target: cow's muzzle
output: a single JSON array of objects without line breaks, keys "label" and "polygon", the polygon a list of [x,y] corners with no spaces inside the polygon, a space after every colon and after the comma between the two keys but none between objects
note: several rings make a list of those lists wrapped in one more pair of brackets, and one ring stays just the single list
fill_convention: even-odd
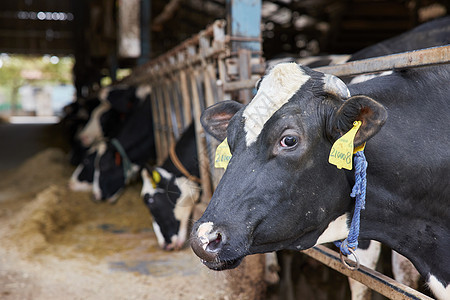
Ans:
[{"label": "cow's muzzle", "polygon": [[237,267],[242,261],[243,257],[238,257],[230,259],[224,259],[219,256],[227,240],[227,236],[224,231],[219,228],[214,228],[213,223],[211,222],[206,222],[199,225],[198,228],[193,230],[191,237],[191,247],[196,255],[201,258],[202,263],[212,270],[216,270],[218,271]]}]

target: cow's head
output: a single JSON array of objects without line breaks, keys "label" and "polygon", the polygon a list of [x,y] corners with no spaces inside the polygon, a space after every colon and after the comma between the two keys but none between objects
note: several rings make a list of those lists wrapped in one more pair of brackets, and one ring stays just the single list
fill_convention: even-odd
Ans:
[{"label": "cow's head", "polygon": [[141,194],[145,203],[153,217],[153,228],[158,240],[160,247],[166,250],[180,249],[186,240],[188,232],[189,219],[194,206],[199,197],[200,191],[198,184],[194,183],[183,176],[177,177],[162,168],[151,169],[147,167],[141,171],[143,183]]},{"label": "cow's head", "polygon": [[363,122],[354,141],[355,146],[359,146],[378,132],[388,116],[385,108],[374,100],[365,96],[351,96],[345,84],[337,77],[317,72],[293,63],[283,63],[271,68],[258,84],[257,94],[247,106],[231,101],[221,102],[207,109],[202,116],[202,123],[206,131],[222,141],[226,136],[233,156],[204,214],[192,229],[191,244],[194,251],[210,269],[219,270],[236,267],[245,255],[288,249],[303,250],[318,244],[345,238],[348,232],[347,217],[352,210],[351,189],[346,172],[328,163],[328,157],[333,142],[350,129],[355,119]]},{"label": "cow's head", "polygon": [[105,201],[111,203],[116,203],[127,183],[136,175],[139,170],[139,166],[131,163],[128,170],[124,169],[124,159],[121,153],[113,146],[102,141],[97,147],[98,151],[94,163],[95,167],[93,179],[93,193],[95,201]]},{"label": "cow's head", "polygon": [[91,147],[87,152],[81,163],[77,167],[74,171],[69,181],[69,188],[74,191],[92,191],[93,180],[94,174],[94,164],[97,151],[95,147]]},{"label": "cow's head", "polygon": [[94,109],[89,119],[89,120],[83,128],[78,134],[78,138],[83,146],[87,147],[91,146],[95,142],[101,140],[103,136],[102,121],[102,116],[109,111],[111,106],[109,102],[103,101],[99,106]]}]

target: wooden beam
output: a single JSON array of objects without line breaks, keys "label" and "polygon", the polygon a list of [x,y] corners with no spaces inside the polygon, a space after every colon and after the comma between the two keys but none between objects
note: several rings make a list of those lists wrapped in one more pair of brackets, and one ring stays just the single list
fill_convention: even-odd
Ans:
[{"label": "wooden beam", "polygon": [[163,28],[163,24],[170,20],[174,15],[176,11],[179,7],[181,2],[181,0],[171,0],[164,8],[162,12],[157,16],[155,17],[153,22],[152,25],[152,30],[157,31],[161,31]]}]

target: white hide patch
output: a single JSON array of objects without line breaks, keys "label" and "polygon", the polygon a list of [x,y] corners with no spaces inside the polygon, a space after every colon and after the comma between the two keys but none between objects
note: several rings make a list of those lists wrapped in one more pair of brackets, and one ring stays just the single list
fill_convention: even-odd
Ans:
[{"label": "white hide patch", "polygon": [[144,100],[147,96],[148,95],[151,93],[151,89],[150,85],[144,84],[145,85],[140,85],[136,90],[136,97],[140,99],[140,100]]},{"label": "white hide patch", "polygon": [[164,248],[165,242],[164,236],[163,235],[158,224],[157,223],[153,221],[152,223],[153,227],[153,229],[157,238],[158,243],[161,248]]},{"label": "white hide patch", "polygon": [[199,197],[200,193],[200,189],[197,183],[191,181],[185,177],[180,177],[175,179],[175,183],[181,192],[180,198],[177,201],[175,208],[175,215],[176,219],[181,221],[186,215],[186,210],[189,210],[189,214],[192,209],[197,201]]},{"label": "white hide patch", "polygon": [[189,180],[185,177],[180,177],[175,179],[175,183],[181,191],[181,195],[177,200],[175,207],[174,212],[175,217],[180,223],[178,234],[177,247],[181,247],[186,240],[188,232],[189,218],[194,207],[199,197],[200,193],[200,188],[196,183]]},{"label": "white hide patch", "polygon": [[335,241],[344,239],[348,236],[349,230],[347,223],[347,215],[345,214],[339,217],[330,223],[324,232],[321,234],[316,243],[316,245]]},{"label": "white hide patch", "polygon": [[99,185],[99,181],[100,171],[96,168],[94,172],[92,190],[94,198],[97,201],[101,201],[101,190]]},{"label": "white hide patch", "polygon": [[379,74],[370,74],[360,75],[353,78],[350,82],[350,84],[355,84],[367,81],[372,79],[375,78],[392,74],[394,72],[392,71],[386,71]]},{"label": "white hide patch", "polygon": [[73,191],[91,191],[92,189],[92,183],[78,180],[78,177],[82,171],[84,167],[83,165],[78,165],[74,172],[73,173],[69,181],[69,188]]},{"label": "white hide patch", "polygon": [[256,141],[264,126],[271,116],[292,98],[292,97],[310,77],[295,63],[282,63],[275,66],[263,79],[256,95],[244,110],[243,115],[245,119],[246,143],[249,146]]},{"label": "white hide patch", "polygon": [[97,201],[101,201],[101,197],[102,195],[99,183],[100,173],[99,166],[99,162],[101,158],[106,151],[107,147],[106,143],[102,142],[97,145],[97,155],[95,159],[95,164],[94,162],[95,167],[93,179],[93,191],[94,199]]},{"label": "white hide patch", "polygon": [[78,137],[82,144],[86,147],[92,145],[96,141],[103,137],[103,130],[101,126],[100,119],[103,113],[104,113],[110,109],[110,105],[108,101],[102,102],[99,106],[94,109],[88,122],[83,128],[78,135]]},{"label": "white hide patch", "polygon": [[[378,261],[381,251],[381,243],[377,241],[371,240],[369,247],[366,249],[356,248],[355,252],[358,257],[361,264],[369,268],[374,270]],[[351,292],[351,296],[352,300],[362,300],[367,299],[369,292],[370,294],[370,289],[365,285],[349,277],[349,283]],[[355,261],[354,255],[349,255],[348,258]]]},{"label": "white hide patch", "polygon": [[450,285],[447,285],[447,287],[443,287],[445,286],[434,276],[430,274],[429,278],[427,283],[430,288],[435,296],[438,298],[436,299],[445,300],[449,300],[450,298]]},{"label": "white hide patch", "polygon": [[[356,248],[355,252],[359,258],[360,264],[372,269],[375,269],[377,263],[381,252],[381,243],[377,241],[371,240],[370,243],[369,247],[366,249]],[[354,259],[353,255],[349,255],[348,258],[354,260]]]},{"label": "white hide patch", "polygon": [[111,87],[105,87],[101,89],[98,96],[101,101],[107,101],[108,96],[110,91],[111,91]]},{"label": "white hide patch", "polygon": [[162,177],[168,180],[170,180],[173,175],[169,172],[163,168],[157,167],[156,170],[160,175]]},{"label": "white hide patch", "polygon": [[154,188],[148,172],[145,168],[141,172],[142,181],[143,183],[141,191],[141,194],[142,198],[145,194],[149,194],[151,196],[153,196],[155,192],[155,188]]},{"label": "white hide patch", "polygon": [[392,270],[395,280],[403,284],[413,288],[417,290],[419,282],[420,275],[410,260],[405,257],[392,249],[392,256],[391,254],[392,264]]}]

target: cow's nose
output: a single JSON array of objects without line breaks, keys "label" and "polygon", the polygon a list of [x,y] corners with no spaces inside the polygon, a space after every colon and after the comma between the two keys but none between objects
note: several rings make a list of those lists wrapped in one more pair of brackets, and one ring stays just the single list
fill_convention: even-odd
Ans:
[{"label": "cow's nose", "polygon": [[221,231],[213,228],[213,222],[207,222],[201,224],[196,231],[193,232],[191,242],[191,246],[195,254],[205,261],[211,262],[216,259],[226,240],[225,234]]}]

